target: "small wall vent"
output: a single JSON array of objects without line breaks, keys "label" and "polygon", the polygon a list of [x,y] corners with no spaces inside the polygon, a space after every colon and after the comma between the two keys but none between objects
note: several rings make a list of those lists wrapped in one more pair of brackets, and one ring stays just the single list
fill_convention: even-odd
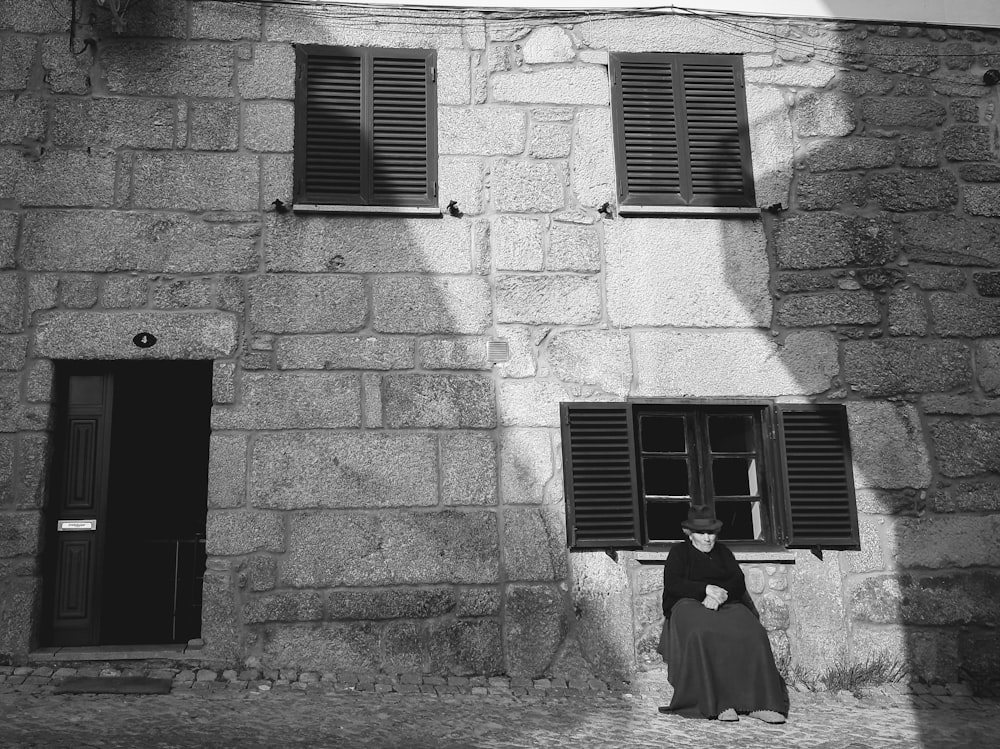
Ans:
[{"label": "small wall vent", "polygon": [[489,363],[502,363],[510,360],[509,343],[506,339],[487,340],[486,349],[486,358]]}]

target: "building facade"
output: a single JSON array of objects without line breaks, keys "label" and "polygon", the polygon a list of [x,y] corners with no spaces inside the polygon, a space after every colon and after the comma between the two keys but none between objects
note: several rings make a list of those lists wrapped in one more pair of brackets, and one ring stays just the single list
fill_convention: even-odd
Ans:
[{"label": "building facade", "polygon": [[[708,500],[723,514],[779,661],[812,671],[887,654],[927,682],[966,682],[983,695],[997,691],[1000,566],[1000,179],[996,119],[1000,34],[984,29],[659,13],[406,11],[312,4],[145,0],[117,20],[99,3],[0,2],[0,658],[22,663],[41,648],[201,640],[205,659],[278,668],[624,679],[658,666],[662,562],[689,500]],[[605,442],[593,462],[573,414],[620,414],[623,480],[617,505],[597,489],[617,458]],[[831,413],[833,450],[796,465],[789,413]],[[837,534],[802,526],[813,484],[836,494]]]}]

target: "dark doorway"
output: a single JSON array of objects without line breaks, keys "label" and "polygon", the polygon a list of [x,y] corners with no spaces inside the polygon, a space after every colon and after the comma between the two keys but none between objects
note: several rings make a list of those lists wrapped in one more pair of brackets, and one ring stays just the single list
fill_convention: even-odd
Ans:
[{"label": "dark doorway", "polygon": [[181,362],[61,362],[57,364],[57,401],[59,410],[49,531],[47,590],[49,641],[51,645],[104,645],[181,643],[200,635],[209,449],[212,363],[207,361]]}]

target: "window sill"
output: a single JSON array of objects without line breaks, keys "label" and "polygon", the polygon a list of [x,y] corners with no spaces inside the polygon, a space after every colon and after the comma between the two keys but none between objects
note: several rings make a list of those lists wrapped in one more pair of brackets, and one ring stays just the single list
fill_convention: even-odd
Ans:
[{"label": "window sill", "polygon": [[[745,563],[795,563],[796,557],[795,552],[781,548],[741,549],[737,546],[731,548],[738,562]],[[669,550],[662,551],[643,551],[635,552],[635,560],[642,562],[662,562],[666,560]]]},{"label": "window sill", "polygon": [[363,206],[341,205],[311,204],[294,204],[292,210],[296,213],[331,213],[346,214],[419,216],[439,218],[443,215],[439,206]]},{"label": "window sill", "polygon": [[757,207],[721,206],[647,205],[621,205],[618,209],[618,214],[623,217],[667,217],[671,216],[690,217],[732,217],[755,218],[760,217],[762,209]]}]

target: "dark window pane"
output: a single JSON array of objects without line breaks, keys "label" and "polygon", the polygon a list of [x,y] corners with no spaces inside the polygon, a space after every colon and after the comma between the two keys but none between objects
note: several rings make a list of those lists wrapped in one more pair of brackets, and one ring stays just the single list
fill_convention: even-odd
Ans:
[{"label": "dark window pane", "polygon": [[720,538],[732,540],[756,540],[762,538],[762,532],[759,502],[716,500],[715,505],[716,516],[724,523],[720,533]]},{"label": "dark window pane", "polygon": [[647,458],[642,460],[643,472],[644,492],[646,496],[666,496],[685,497],[690,496],[689,473],[686,459],[664,458]]},{"label": "dark window pane", "polygon": [[750,416],[740,415],[714,415],[709,417],[709,434],[710,450],[715,453],[722,452],[749,452],[755,450],[755,443],[753,437],[753,420]]},{"label": "dark window pane", "polygon": [[756,460],[752,458],[714,458],[712,462],[712,475],[714,492],[714,496],[758,496],[759,492],[756,472]]},{"label": "dark window pane", "polygon": [[678,502],[646,502],[647,537],[650,542],[676,540],[685,538],[680,522],[687,518],[689,503],[685,501]]},{"label": "dark window pane", "polygon": [[641,448],[643,452],[674,453],[686,453],[685,426],[685,420],[683,416],[644,416],[640,422],[640,430]]}]

